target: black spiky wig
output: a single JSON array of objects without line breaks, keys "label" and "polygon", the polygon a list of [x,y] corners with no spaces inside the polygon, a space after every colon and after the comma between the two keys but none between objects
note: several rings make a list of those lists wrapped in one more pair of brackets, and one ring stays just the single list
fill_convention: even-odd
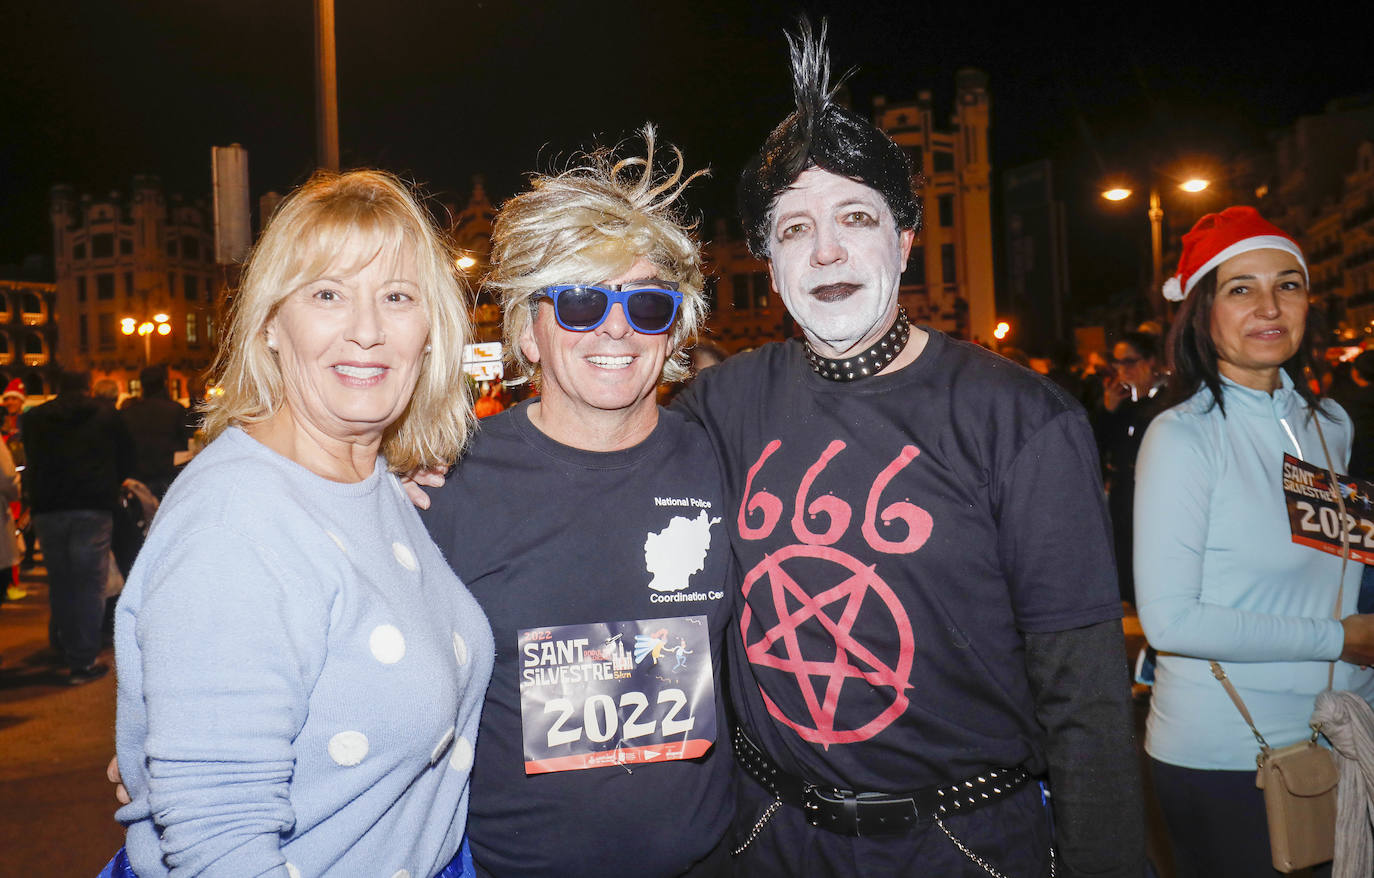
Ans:
[{"label": "black spiky wig", "polygon": [[831,88],[828,52],[825,45],[828,24],[824,20],[817,39],[807,19],[800,19],[796,36],[788,33],[796,110],[775,128],[741,174],[738,192],[738,206],[749,249],[756,257],[768,259],[770,217],[777,199],[808,167],[815,166],[865,184],[882,195],[893,214],[899,229],[919,230],[922,213],[909,158],[887,135],[858,114],[832,101],[843,80]]}]

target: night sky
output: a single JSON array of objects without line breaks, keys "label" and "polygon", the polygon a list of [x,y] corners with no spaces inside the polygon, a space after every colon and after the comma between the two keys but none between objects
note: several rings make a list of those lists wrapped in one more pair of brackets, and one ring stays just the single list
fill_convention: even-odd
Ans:
[{"label": "night sky", "polygon": [[[336,0],[341,145],[344,166],[376,165],[401,173],[446,200],[466,201],[474,174],[484,175],[494,202],[514,192],[530,169],[548,170],[581,146],[618,141],[649,119],[698,166],[711,166],[714,179],[695,188],[692,204],[707,218],[732,217],[733,181],[741,165],[792,105],[782,30],[800,10],[830,15],[835,69],[859,67],[849,86],[856,107],[866,110],[874,94],[901,101],[930,88],[942,121],[948,117],[956,69],[973,65],[991,75],[994,173],[1043,157],[1053,158],[1069,220],[1075,302],[1087,303],[1140,277],[1149,240],[1144,208],[1104,210],[1096,196],[1103,174],[1149,161],[1162,168],[1190,155],[1223,159],[1265,143],[1265,133],[1336,98],[1374,91],[1374,60],[1369,23],[1345,18],[1335,4],[1252,4],[1240,12],[1196,12],[1209,4],[1139,3],[1119,12],[1114,5],[814,2],[698,0],[684,3]],[[50,248],[45,199],[49,186],[62,181],[92,195],[127,189],[134,173],[159,173],[169,190],[195,200],[210,192],[209,147],[238,141],[249,150],[252,194],[287,190],[310,174],[314,153],[312,3],[308,0],[134,0],[120,2],[5,2],[0,21],[0,265]]]}]

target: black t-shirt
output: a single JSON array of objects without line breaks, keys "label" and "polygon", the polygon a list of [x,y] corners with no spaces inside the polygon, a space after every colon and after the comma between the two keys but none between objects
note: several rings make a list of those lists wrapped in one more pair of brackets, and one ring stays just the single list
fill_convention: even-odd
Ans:
[{"label": "black t-shirt", "polygon": [[1023,634],[1061,631],[1119,618],[1120,611],[1093,437],[1082,408],[1057,385],[994,354],[927,329],[929,343],[915,362],[896,373],[845,384],[823,380],[807,367],[799,341],[769,345],[701,373],[677,404],[705,424],[719,455],[727,488],[726,515],[742,577],[740,618],[730,642],[732,693],[742,722],[784,767],[809,779],[851,790],[904,791],[967,777],[989,766],[1027,766],[1036,773],[1045,770],[1043,731],[1036,721],[1025,662]]},{"label": "black t-shirt", "polygon": [[[495,665],[479,727],[467,831],[479,871],[499,875],[675,876],[711,851],[724,834],[732,814],[731,760],[724,701],[719,685],[715,689],[716,738],[704,757],[686,760],[526,775],[520,681],[526,678],[529,642],[517,639],[521,630],[706,615],[711,662],[719,675],[731,605],[725,588],[730,559],[718,468],[703,430],[676,413],[660,409],[659,425],[645,441],[623,452],[587,452],[553,442],[530,423],[528,403],[483,420],[473,444],[422,515],[440,549],[488,615],[496,643]],[[641,651],[633,666],[662,677],[705,656],[675,649],[682,623],[666,623],[659,652]],[[558,720],[562,732],[608,721],[604,715],[587,719],[580,710]],[[655,721],[672,706],[651,697],[638,722]],[[623,730],[632,716],[623,710],[617,721]]]}]

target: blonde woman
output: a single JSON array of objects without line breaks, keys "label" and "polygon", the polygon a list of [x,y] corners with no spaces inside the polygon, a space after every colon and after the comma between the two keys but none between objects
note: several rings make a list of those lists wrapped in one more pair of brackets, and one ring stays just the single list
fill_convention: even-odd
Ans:
[{"label": "blonde woman", "polygon": [[446,250],[407,188],[388,174],[318,174],[282,204],[250,259],[215,370],[222,393],[205,406],[206,449],[189,465],[166,496],[118,607],[118,758],[132,802],[117,813],[127,828],[127,864],[115,859],[107,874],[235,876],[407,875],[457,874],[478,716],[492,661],[492,639],[484,614],[430,541],[394,473],[452,463],[465,443],[472,417],[458,358],[468,334],[463,297]]}]

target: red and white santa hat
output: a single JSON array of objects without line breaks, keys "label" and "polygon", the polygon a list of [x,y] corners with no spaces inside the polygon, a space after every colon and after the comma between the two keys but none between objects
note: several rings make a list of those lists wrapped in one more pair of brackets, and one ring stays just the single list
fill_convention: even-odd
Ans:
[{"label": "red and white santa hat", "polygon": [[11,396],[15,396],[25,400],[25,389],[21,379],[15,378],[9,382],[0,398],[6,398]]},{"label": "red and white santa hat", "polygon": [[1182,239],[1182,252],[1176,274],[1164,283],[1163,292],[1164,298],[1176,302],[1184,300],[1201,278],[1225,261],[1239,254],[1258,249],[1277,249],[1291,253],[1298,260],[1306,278],[1308,268],[1300,247],[1293,238],[1261,217],[1253,207],[1234,206],[1220,212],[1204,215]]}]

